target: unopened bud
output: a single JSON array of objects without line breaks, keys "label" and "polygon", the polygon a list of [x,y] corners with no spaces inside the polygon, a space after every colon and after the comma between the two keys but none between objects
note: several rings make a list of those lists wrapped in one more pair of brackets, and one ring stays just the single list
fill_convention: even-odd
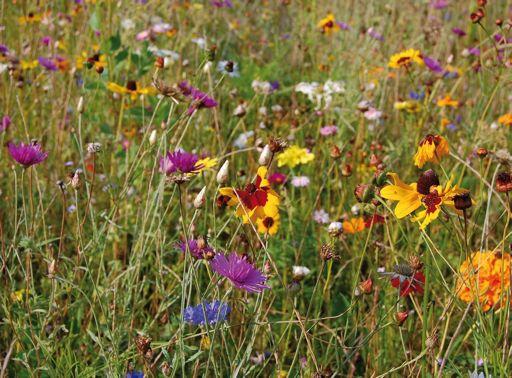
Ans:
[{"label": "unopened bud", "polygon": [[55,276],[56,268],[56,260],[54,259],[52,259],[48,266],[48,276],[49,278],[53,278]]},{"label": "unopened bud", "polygon": [[198,209],[202,208],[205,202],[205,200],[206,186],[204,186],[194,199],[193,204],[196,209]]},{"label": "unopened bud", "polygon": [[157,137],[157,132],[155,128],[151,133],[149,137],[149,141],[150,145],[154,145],[156,143]]},{"label": "unopened bud", "polygon": [[408,318],[409,314],[407,311],[399,311],[401,312],[397,312],[395,317],[398,324],[399,325],[401,326],[406,320]]},{"label": "unopened bud", "polygon": [[81,114],[84,112],[84,101],[83,96],[81,96],[78,101],[77,108],[77,112]]},{"label": "unopened bud", "polygon": [[261,166],[264,166],[268,164],[269,163],[272,156],[272,153],[268,144],[266,145],[265,145],[261,153],[258,161]]},{"label": "unopened bud", "polygon": [[226,160],[219,170],[217,175],[216,178],[218,184],[223,184],[227,181],[228,177],[229,162],[230,161]]},{"label": "unopened bud", "polygon": [[87,151],[90,153],[96,153],[100,151],[101,149],[101,144],[99,143],[88,143],[87,146]]}]

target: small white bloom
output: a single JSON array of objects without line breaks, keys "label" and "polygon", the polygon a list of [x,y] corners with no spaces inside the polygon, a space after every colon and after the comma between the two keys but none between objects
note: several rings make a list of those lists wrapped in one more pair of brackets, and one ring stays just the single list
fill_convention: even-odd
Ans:
[{"label": "small white bloom", "polygon": [[272,153],[268,144],[266,144],[263,149],[261,153],[258,161],[259,165],[264,166],[268,164],[272,156]]},{"label": "small white bloom", "polygon": [[216,178],[218,184],[223,184],[227,181],[229,173],[228,171],[229,167],[229,162],[227,159],[223,164],[219,170],[217,175]]},{"label": "small white bloom", "polygon": [[292,272],[294,279],[299,280],[305,277],[311,273],[311,270],[308,268],[304,266],[292,266]]}]

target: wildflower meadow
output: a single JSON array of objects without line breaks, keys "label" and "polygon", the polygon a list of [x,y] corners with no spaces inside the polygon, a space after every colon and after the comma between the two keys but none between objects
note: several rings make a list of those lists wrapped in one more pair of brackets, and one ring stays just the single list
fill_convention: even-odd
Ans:
[{"label": "wildflower meadow", "polygon": [[0,10],[0,377],[512,377],[511,281],[512,277],[512,158],[510,150],[512,119],[512,2],[507,0],[103,0],[34,1],[4,0]]}]

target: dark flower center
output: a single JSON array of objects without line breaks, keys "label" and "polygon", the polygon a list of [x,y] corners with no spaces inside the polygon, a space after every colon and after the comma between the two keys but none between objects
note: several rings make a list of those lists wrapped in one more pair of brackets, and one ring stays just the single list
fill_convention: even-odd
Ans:
[{"label": "dark flower center", "polygon": [[131,91],[136,91],[137,89],[137,85],[136,81],[130,80],[129,80],[126,85],[126,88]]},{"label": "dark flower center", "polygon": [[439,205],[442,201],[441,197],[438,195],[437,191],[434,191],[426,196],[423,200],[423,202],[425,205],[427,209],[427,213],[434,213],[437,209]]},{"label": "dark flower center", "polygon": [[274,223],[274,219],[271,217],[266,217],[263,221],[263,225],[268,229],[272,227]]}]

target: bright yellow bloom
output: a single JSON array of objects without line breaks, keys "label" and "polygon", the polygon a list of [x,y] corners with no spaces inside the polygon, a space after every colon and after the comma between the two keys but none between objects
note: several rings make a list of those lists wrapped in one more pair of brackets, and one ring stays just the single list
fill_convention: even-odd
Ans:
[{"label": "bright yellow bloom", "polygon": [[363,231],[365,228],[365,223],[363,218],[362,217],[358,217],[356,218],[352,218],[343,222],[343,231],[344,233],[353,234]]},{"label": "bright yellow bloom", "polygon": [[506,305],[506,299],[510,292],[511,268],[511,254],[497,253],[490,251],[475,252],[467,259],[462,264],[459,270],[460,276],[458,279],[456,292],[458,297],[462,300],[468,303],[475,302],[479,302],[483,310],[487,311],[492,308]]},{"label": "bright yellow bloom", "polygon": [[506,113],[498,118],[498,122],[503,125],[510,126],[512,125],[512,113]]},{"label": "bright yellow bloom", "polygon": [[128,81],[126,86],[121,86],[115,83],[111,82],[107,83],[107,89],[115,93],[122,94],[129,94],[131,99],[134,100],[136,99],[138,95],[152,95],[156,94],[156,88],[152,87],[139,88],[138,82],[133,81]]},{"label": "bright yellow bloom", "polygon": [[328,35],[335,32],[340,30],[340,26],[337,23],[335,17],[332,13],[329,13],[326,17],[320,20],[317,27],[321,28],[322,32]]},{"label": "bright yellow bloom", "polygon": [[460,106],[460,104],[458,100],[454,100],[450,95],[446,95],[445,97],[438,100],[437,102],[437,106],[442,107],[449,107],[456,108]]},{"label": "bright yellow bloom", "polygon": [[410,214],[416,210],[421,206],[423,195],[418,192],[416,183],[406,184],[402,182],[396,173],[391,172],[387,174],[393,179],[393,184],[383,187],[380,192],[381,197],[389,200],[398,201],[398,203],[394,211],[396,217],[400,219]]},{"label": "bright yellow bloom", "polygon": [[424,63],[419,50],[409,49],[393,55],[392,55],[389,61],[388,66],[392,68],[408,67],[413,62],[419,65],[423,65]]},{"label": "bright yellow bloom", "polygon": [[39,65],[38,60],[26,61],[22,60],[20,61],[21,69],[24,70],[28,70],[36,68]]},{"label": "bright yellow bloom", "polygon": [[264,218],[257,218],[256,223],[258,228],[258,232],[262,234],[274,235],[277,233],[280,223],[280,219],[279,214],[276,214],[272,216],[268,216]]},{"label": "bright yellow bloom", "polygon": [[197,161],[196,166],[201,167],[197,172],[200,172],[205,170],[210,169],[217,165],[219,159],[215,158],[206,157]]},{"label": "bright yellow bloom", "polygon": [[289,147],[285,150],[277,157],[278,165],[279,167],[286,166],[293,168],[300,164],[306,164],[314,159],[315,155],[311,153],[305,148],[300,148],[297,144]]},{"label": "bright yellow bloom", "polygon": [[444,156],[449,154],[449,146],[447,141],[442,136],[429,134],[424,138],[420,141],[417,152],[414,156],[414,162],[417,167],[422,168],[426,162],[430,162],[434,163],[439,164],[441,158]]},{"label": "bright yellow bloom", "polygon": [[420,111],[421,109],[421,105],[416,101],[414,101],[410,100],[412,101],[405,101],[395,102],[393,107],[397,110],[404,110],[408,112],[409,113],[415,113]]},{"label": "bright yellow bloom", "polygon": [[440,185],[430,188],[430,193],[422,197],[422,203],[425,209],[417,213],[415,217],[411,220],[420,222],[421,220],[420,229],[422,230],[439,216],[442,206],[446,206],[455,209],[454,206],[453,197],[458,194],[461,194],[468,191],[458,188],[458,185],[451,186],[452,180],[447,182],[444,188]]},{"label": "bright yellow bloom", "polygon": [[49,13],[34,14],[33,12],[29,12],[27,16],[23,16],[18,18],[18,21],[20,25],[31,24],[41,22],[45,17],[49,15]]},{"label": "bright yellow bloom", "polygon": [[229,187],[220,188],[219,192],[221,196],[217,199],[218,204],[224,204],[228,206],[236,206],[236,215],[243,219],[243,223],[255,222],[259,219],[264,219],[268,217],[276,217],[278,213],[278,208],[280,200],[278,194],[270,187],[270,183],[266,178],[267,168],[261,165],[258,169],[256,178],[254,182],[247,185],[242,189],[236,189]]}]

